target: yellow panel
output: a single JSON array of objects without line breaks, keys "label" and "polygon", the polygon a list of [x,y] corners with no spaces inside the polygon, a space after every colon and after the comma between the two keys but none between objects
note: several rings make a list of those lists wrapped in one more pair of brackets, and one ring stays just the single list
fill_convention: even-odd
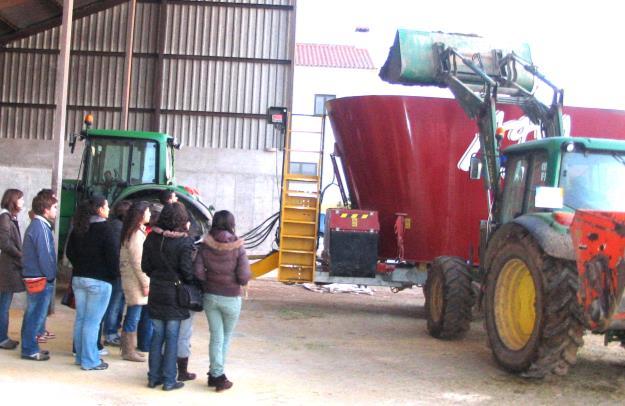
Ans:
[{"label": "yellow panel", "polygon": [[280,267],[278,274],[278,280],[282,282],[295,282],[299,283],[308,282],[312,282],[313,268],[298,268],[284,267]]},{"label": "yellow panel", "polygon": [[315,224],[288,223],[283,223],[281,230],[281,233],[288,235],[297,235],[314,236],[315,232]]},{"label": "yellow panel", "polygon": [[283,236],[279,246],[283,249],[290,250],[311,251],[315,251],[316,247],[315,240],[313,239],[308,239],[288,237]]},{"label": "yellow panel", "polygon": [[265,274],[277,268],[278,268],[279,252],[274,251],[262,259],[250,265],[251,269],[252,277],[256,278]]},{"label": "yellow panel", "polygon": [[314,222],[315,220],[316,211],[312,210],[300,210],[293,208],[286,207],[283,211],[284,220],[292,220],[307,221]]}]

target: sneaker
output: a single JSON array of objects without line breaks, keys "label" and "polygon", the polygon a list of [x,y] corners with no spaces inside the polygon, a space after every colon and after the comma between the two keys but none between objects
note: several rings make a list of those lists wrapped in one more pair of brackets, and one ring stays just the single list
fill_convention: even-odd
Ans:
[{"label": "sneaker", "polygon": [[175,383],[170,385],[164,384],[162,388],[165,391],[169,391],[179,389],[185,386],[183,382],[175,382]]},{"label": "sneaker", "polygon": [[102,349],[98,351],[98,352],[100,356],[104,356],[109,355],[109,351],[105,348],[102,348]]},{"label": "sneaker", "polygon": [[39,352],[31,355],[21,355],[22,360],[23,359],[35,361],[46,361],[50,359],[50,355],[42,352]]},{"label": "sneaker", "polygon": [[107,346],[111,346],[120,347],[121,344],[120,337],[117,336],[113,336],[113,337],[105,339],[104,341],[104,345]]},{"label": "sneaker", "polygon": [[105,362],[101,362],[100,364],[94,367],[90,368],[80,368],[86,371],[95,370],[104,370],[108,369],[109,365]]},{"label": "sneaker", "polygon": [[18,346],[19,342],[11,339],[9,338],[8,338],[1,343],[0,344],[0,349],[3,349],[12,350],[16,348]]},{"label": "sneaker", "polygon": [[148,383],[148,388],[155,388],[163,383],[161,382],[163,381],[159,380],[153,381],[149,380]]}]

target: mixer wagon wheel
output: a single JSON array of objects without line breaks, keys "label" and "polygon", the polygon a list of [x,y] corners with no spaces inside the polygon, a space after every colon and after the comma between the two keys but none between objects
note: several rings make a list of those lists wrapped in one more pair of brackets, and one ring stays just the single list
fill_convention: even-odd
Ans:
[{"label": "mixer wagon wheel", "polygon": [[583,344],[583,328],[582,309],[577,300],[578,274],[574,263],[548,256],[529,234],[513,236],[499,248],[486,277],[485,322],[491,349],[497,362],[506,369],[513,372],[521,372],[524,377],[541,378],[548,374],[565,375],[576,360],[578,348]]},{"label": "mixer wagon wheel", "polygon": [[425,287],[425,306],[427,318],[427,330],[434,337],[444,339],[451,339],[462,338],[470,328],[471,310],[475,300],[468,267],[463,259],[457,257],[443,256],[435,259],[430,269]]}]

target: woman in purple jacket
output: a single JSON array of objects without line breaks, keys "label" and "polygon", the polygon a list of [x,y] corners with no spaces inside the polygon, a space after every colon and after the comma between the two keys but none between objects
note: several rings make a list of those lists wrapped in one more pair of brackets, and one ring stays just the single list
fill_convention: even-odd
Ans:
[{"label": "woman in purple jacket", "polygon": [[199,250],[194,264],[196,277],[202,281],[204,296],[204,310],[209,324],[210,334],[209,354],[210,360],[210,365],[208,377],[208,386],[215,387],[217,392],[231,388],[233,383],[228,380],[224,372],[225,360],[232,334],[239,317],[241,308],[241,287],[247,284],[251,275],[249,264],[244,247],[244,241],[235,235],[235,222],[233,214],[224,210],[214,214],[211,230],[204,238]]}]

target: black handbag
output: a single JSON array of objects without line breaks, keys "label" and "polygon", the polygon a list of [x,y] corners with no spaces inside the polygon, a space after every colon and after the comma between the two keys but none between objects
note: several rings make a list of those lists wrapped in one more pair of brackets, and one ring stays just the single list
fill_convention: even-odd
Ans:
[{"label": "black handbag", "polygon": [[181,283],[183,282],[179,281],[175,284],[177,291],[177,299],[178,305],[184,308],[194,311],[203,311],[203,294],[200,288],[193,284]]},{"label": "black handbag", "polygon": [[172,268],[163,256],[162,249],[162,241],[161,244],[161,250],[159,251],[161,261],[172,275],[176,276],[176,282],[174,282],[176,289],[176,300],[178,305],[186,309],[199,312],[203,310],[203,291],[195,284],[182,282],[178,277],[178,275]]}]

